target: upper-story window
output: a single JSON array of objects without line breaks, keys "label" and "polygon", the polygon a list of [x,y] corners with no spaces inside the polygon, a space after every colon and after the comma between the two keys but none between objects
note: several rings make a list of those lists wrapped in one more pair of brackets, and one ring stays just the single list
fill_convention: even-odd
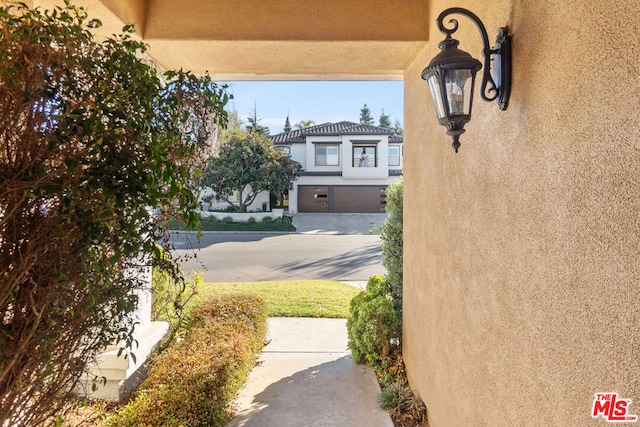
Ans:
[{"label": "upper-story window", "polygon": [[388,158],[389,166],[400,166],[401,164],[401,157],[400,146],[389,146],[389,154]]},{"label": "upper-story window", "polygon": [[353,167],[377,167],[377,146],[359,145],[353,145]]},{"label": "upper-story window", "polygon": [[339,166],[339,147],[336,145],[315,145],[315,166]]}]

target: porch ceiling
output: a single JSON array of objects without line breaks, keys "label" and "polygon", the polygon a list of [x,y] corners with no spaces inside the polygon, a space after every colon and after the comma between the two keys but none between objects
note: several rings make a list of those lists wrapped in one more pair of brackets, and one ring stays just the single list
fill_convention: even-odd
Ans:
[{"label": "porch ceiling", "polygon": [[[99,17],[103,22],[102,34],[112,34],[120,31],[124,23],[134,23],[139,34],[150,47],[149,54],[162,66],[171,69],[184,68],[197,73],[207,71],[218,79],[250,80],[377,79],[402,79],[403,72],[428,39],[428,16],[427,0],[281,0],[275,1],[253,0],[182,0],[76,0],[76,4],[84,6],[92,17]],[[63,0],[32,0],[35,6],[49,7]]]}]

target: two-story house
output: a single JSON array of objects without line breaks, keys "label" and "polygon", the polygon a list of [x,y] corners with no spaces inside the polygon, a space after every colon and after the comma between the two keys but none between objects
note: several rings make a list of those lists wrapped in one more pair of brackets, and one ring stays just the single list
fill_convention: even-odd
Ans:
[{"label": "two-story house", "polygon": [[302,165],[303,172],[289,193],[289,209],[290,213],[303,212],[328,212],[345,213],[368,212],[385,212],[385,188],[402,174],[402,158],[403,136],[395,135],[392,130],[375,126],[344,121],[336,123],[326,123],[299,130],[290,131],[271,136],[277,148],[286,152]]}]

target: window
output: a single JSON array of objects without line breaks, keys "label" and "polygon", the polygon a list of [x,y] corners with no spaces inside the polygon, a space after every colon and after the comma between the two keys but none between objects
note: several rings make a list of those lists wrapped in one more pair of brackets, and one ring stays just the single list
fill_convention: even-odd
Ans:
[{"label": "window", "polygon": [[332,145],[315,145],[315,162],[316,166],[339,166],[339,147]]},{"label": "window", "polygon": [[377,167],[377,157],[376,153],[378,148],[375,146],[353,145],[353,167]]},{"label": "window", "polygon": [[281,151],[286,154],[290,156],[290,147],[288,146],[276,146],[276,149]]},{"label": "window", "polygon": [[389,155],[388,159],[389,163],[389,166],[399,166],[401,165],[400,152],[400,146],[389,146]]}]

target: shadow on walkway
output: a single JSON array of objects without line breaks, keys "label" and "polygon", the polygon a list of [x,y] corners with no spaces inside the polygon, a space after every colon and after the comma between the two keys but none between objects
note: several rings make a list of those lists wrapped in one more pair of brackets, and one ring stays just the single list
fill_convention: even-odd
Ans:
[{"label": "shadow on walkway", "polygon": [[380,389],[374,374],[367,366],[354,364],[346,345],[346,321],[342,319],[288,319],[270,318],[269,322],[271,342],[264,350],[260,359],[261,363],[254,368],[247,383],[238,400],[238,412],[228,427],[298,427],[302,426],[337,427],[389,427],[393,425],[388,414],[377,406],[376,399]]}]

